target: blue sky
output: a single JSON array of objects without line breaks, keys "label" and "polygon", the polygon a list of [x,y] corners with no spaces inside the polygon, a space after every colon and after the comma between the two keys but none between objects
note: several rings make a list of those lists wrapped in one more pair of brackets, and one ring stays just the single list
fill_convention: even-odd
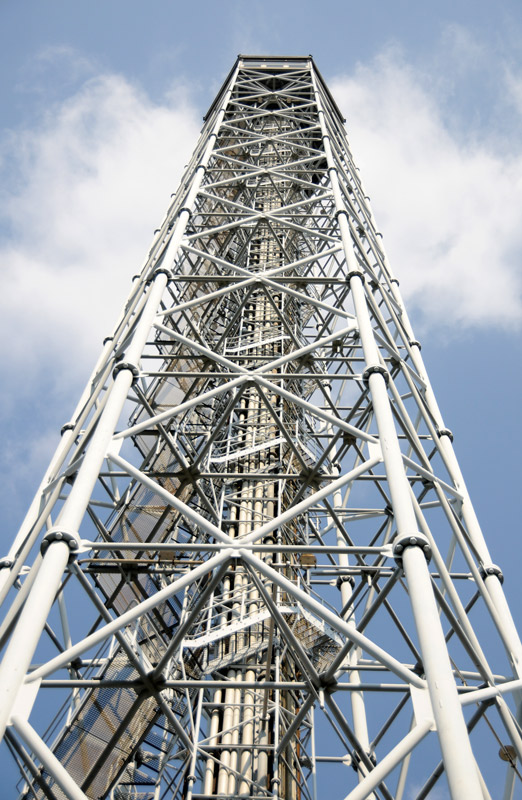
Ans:
[{"label": "blue sky", "polygon": [[516,616],[521,617],[519,509],[522,439],[520,419],[522,296],[522,12],[519,0],[392,1],[227,0],[184,3],[165,0],[0,0],[0,263],[2,276],[0,298],[3,391],[0,396],[0,431],[3,455],[0,466],[1,555],[6,551],[102,345],[115,320],[198,136],[202,118],[238,53],[312,54],[347,118],[348,134],[395,272],[399,279],[447,426],[454,431],[456,449],[492,553],[506,575],[505,589]]},{"label": "blue sky", "polygon": [[103,339],[119,311],[132,275],[137,271],[198,134],[202,116],[239,52],[313,54],[348,120],[349,136],[395,271],[399,277],[447,424],[455,431],[457,452],[496,556],[508,575],[507,593],[520,606],[516,551],[521,438],[519,419],[522,224],[522,13],[517,2],[372,2],[257,2],[149,3],[115,0],[109,2],[0,0],[0,100],[4,125],[0,136],[2,308],[4,390],[0,405],[4,457],[2,468],[2,539],[9,541],[52,451],[61,425],[66,422]]},{"label": "blue sky", "polygon": [[348,120],[348,133],[394,269],[399,278],[447,426],[455,432],[455,447],[494,557],[506,574],[506,591],[516,614],[521,612],[519,536],[522,284],[522,10],[519,2],[334,1],[257,0],[190,3],[124,0],[0,0],[0,238],[3,386],[0,407],[3,459],[0,485],[3,547],[11,540],[105,337],[111,328],[195,142],[205,112],[238,53],[312,54]]},{"label": "blue sky", "polygon": [[346,116],[349,136],[395,271],[399,277],[447,424],[455,431],[457,452],[498,560],[514,580],[506,589],[515,603],[520,601],[512,555],[518,529],[519,426],[522,224],[522,13],[517,2],[323,2],[203,2],[198,4],[125,2],[0,0],[0,100],[3,124],[0,140],[1,204],[0,237],[5,386],[0,406],[3,435],[2,538],[9,539],[21,516],[107,332],[119,311],[132,275],[137,271],[198,135],[202,116],[239,52],[313,54]]}]

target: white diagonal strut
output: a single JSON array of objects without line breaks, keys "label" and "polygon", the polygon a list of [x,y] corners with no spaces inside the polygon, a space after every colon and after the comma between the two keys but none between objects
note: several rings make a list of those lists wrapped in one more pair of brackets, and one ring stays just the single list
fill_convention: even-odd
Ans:
[{"label": "white diagonal strut", "polygon": [[0,562],[1,644],[5,648],[0,668],[0,730],[21,771],[20,797],[122,800],[233,800],[314,800],[325,795],[348,800],[421,800],[435,790],[456,800],[513,796],[520,784],[522,647],[502,589],[502,574],[488,551],[410,324],[346,138],[341,115],[311,57],[240,56],[207,115],[199,141],[115,327],[104,348],[7,557]]}]

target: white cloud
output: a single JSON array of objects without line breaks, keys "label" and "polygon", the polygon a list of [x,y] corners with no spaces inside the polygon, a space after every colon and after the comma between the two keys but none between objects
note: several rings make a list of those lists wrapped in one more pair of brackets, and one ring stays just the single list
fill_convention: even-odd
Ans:
[{"label": "white cloud", "polygon": [[161,222],[172,191],[177,188],[183,165],[187,161],[198,137],[199,117],[181,92],[162,105],[155,103],[120,76],[104,75],[88,80],[79,91],[64,102],[49,109],[39,128],[14,134],[4,146],[4,168],[9,167],[10,187],[3,191],[2,203],[9,234],[0,251],[3,274],[3,289],[0,301],[4,341],[11,341],[7,356],[13,369],[23,364],[25,376],[41,369],[68,370],[70,377],[86,376],[105,335],[110,332],[128,292],[132,275],[138,272],[151,242],[154,228]]},{"label": "white cloud", "polygon": [[[4,383],[10,390],[1,394],[0,411],[12,419],[3,430],[3,448],[10,455],[5,464],[4,489],[27,484],[27,463],[41,473],[45,462],[38,441],[57,440],[59,426],[66,421],[105,337],[110,331],[147,249],[198,137],[200,118],[183,92],[175,89],[161,102],[155,102],[121,76],[95,73],[84,62],[70,74],[88,76],[68,98],[52,104],[36,128],[18,131],[5,138],[0,150],[4,241],[0,246],[2,281],[0,308]],[[333,95],[349,114],[348,131],[394,268],[408,301],[422,307],[427,325],[518,325],[522,316],[519,263],[522,246],[522,177],[520,153],[505,156],[488,146],[458,142],[447,130],[437,102],[416,74],[397,57],[387,55],[333,83]],[[30,455],[20,449],[23,435],[32,437]],[[508,87],[516,98],[519,86],[513,77]],[[70,55],[59,52],[62,66]]]},{"label": "white cloud", "polygon": [[[137,272],[197,137],[200,119],[181,90],[160,105],[119,76],[108,74],[89,78],[71,97],[51,107],[37,129],[18,132],[3,145],[4,188],[1,199],[10,234],[0,249],[4,285],[0,301],[4,340],[9,340],[8,365],[16,371],[20,363],[33,374],[54,365],[57,374],[66,368],[70,377],[85,377],[124,300],[132,275]],[[397,55],[385,55],[332,84],[334,96],[349,114],[348,132],[392,262],[407,299],[421,305],[428,324],[514,325],[522,319],[519,260],[522,247],[522,153],[504,156],[488,147],[455,140],[445,127],[437,102],[418,77]],[[61,64],[67,55],[75,72],[73,55],[59,53]],[[518,85],[511,76],[509,87],[514,96]]]},{"label": "white cloud", "polygon": [[[2,429],[1,495],[6,529],[15,527],[59,439],[59,427],[67,421],[100,350],[103,338],[111,332],[131,286],[131,278],[140,269],[156,228],[162,220],[172,192],[176,190],[184,165],[188,160],[199,134],[200,118],[181,89],[173,87],[163,103],[155,103],[120,76],[108,74],[88,78],[68,99],[50,106],[36,128],[6,135],[0,151],[0,169],[4,178],[0,196],[2,210],[0,256],[3,289],[0,295],[0,337],[4,344],[2,377],[5,390],[0,395],[0,412],[4,419]],[[77,66],[72,53],[70,69],[77,74]],[[59,52],[61,63],[68,56]]]},{"label": "white cloud", "polygon": [[434,94],[428,91],[426,78],[401,61],[399,55],[390,53],[365,66],[359,66],[352,76],[336,78],[332,87],[333,94],[348,117],[347,125],[355,160],[360,168],[391,262],[407,301],[421,310],[427,326],[476,325],[516,326],[522,319],[521,275],[522,243],[522,150],[505,154],[489,140],[481,142],[471,129],[465,141],[450,132]]}]

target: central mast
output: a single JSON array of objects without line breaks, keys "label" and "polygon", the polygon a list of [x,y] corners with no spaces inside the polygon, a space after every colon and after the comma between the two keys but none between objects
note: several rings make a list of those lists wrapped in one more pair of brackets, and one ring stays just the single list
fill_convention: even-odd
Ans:
[{"label": "central mast", "polygon": [[[253,688],[243,689],[242,684],[259,684],[263,681],[293,681],[299,672],[299,663],[274,635],[274,610],[287,611],[282,590],[264,588],[264,596],[252,575],[239,564],[224,580],[222,597],[215,598],[222,628],[242,626],[238,633],[222,638],[219,649],[224,664],[233,663],[224,672],[234,687],[216,691],[211,720],[209,746],[214,749],[207,761],[204,795],[250,797],[253,786],[256,793],[278,788],[279,796],[291,799],[300,797],[300,761],[309,742],[308,731],[300,727],[300,750],[288,745],[280,754],[281,716],[293,719],[304,701],[298,689],[270,693]],[[307,438],[304,414],[294,405],[275,394],[250,385],[244,389],[221,442],[214,442],[214,459],[228,474],[223,483],[222,518],[227,521],[232,538],[243,539],[286,511],[296,493],[296,482],[315,460],[303,443]],[[284,270],[284,264],[299,262],[299,234],[278,223],[275,211],[301,201],[302,192],[293,180],[274,180],[273,172],[283,165],[286,173],[293,173],[304,151],[292,145],[298,131],[295,120],[276,117],[272,112],[288,110],[292,103],[277,94],[284,82],[275,77],[268,81],[273,93],[254,105],[256,115],[249,133],[250,142],[241,155],[252,171],[247,181],[249,205],[254,211],[243,253],[235,255],[236,264],[241,258],[248,273],[284,272],[287,280],[303,273],[298,269]],[[236,314],[231,314],[229,327],[214,339],[216,348],[223,342],[225,355],[253,373],[305,344],[304,328],[308,318],[302,302],[279,291],[266,292],[262,284],[244,288]],[[295,582],[300,576],[300,559],[289,552],[270,551],[270,544],[293,546],[306,543],[306,532],[297,521],[258,540],[269,547],[261,557]],[[220,150],[225,158],[238,158],[236,134],[231,145]],[[297,366],[291,363],[280,366],[287,383]],[[296,377],[294,383],[303,398],[312,392],[304,390],[304,378]],[[292,449],[281,435],[281,428],[292,431]],[[266,616],[267,601],[273,605],[272,615]],[[227,159],[220,165],[225,171],[229,164]],[[266,374],[276,377],[277,367]],[[301,495],[307,496],[311,489],[305,488]],[[295,102],[304,99],[294,94]]]}]

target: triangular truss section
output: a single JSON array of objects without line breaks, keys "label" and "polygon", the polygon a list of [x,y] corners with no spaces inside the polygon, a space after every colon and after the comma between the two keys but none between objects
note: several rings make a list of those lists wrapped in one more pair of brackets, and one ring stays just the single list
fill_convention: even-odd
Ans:
[{"label": "triangular truss section", "polygon": [[311,57],[240,57],[206,117],[199,143],[113,332],[100,357],[0,573],[4,616],[0,635],[5,651],[0,671],[1,733],[21,772],[19,795],[27,800],[150,800],[273,799],[420,800],[435,791],[457,800],[512,797],[521,775],[522,742],[519,711],[522,649],[502,591],[502,574],[489,555],[415,339],[347,142],[342,117]]}]

